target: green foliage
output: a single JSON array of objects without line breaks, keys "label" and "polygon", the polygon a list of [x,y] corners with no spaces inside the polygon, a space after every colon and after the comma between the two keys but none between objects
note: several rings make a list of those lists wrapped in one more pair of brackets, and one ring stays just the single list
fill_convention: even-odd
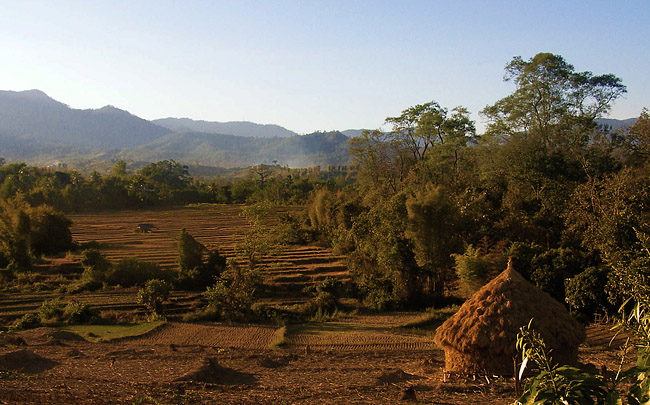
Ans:
[{"label": "green foliage", "polygon": [[623,252],[611,265],[613,270],[610,274],[606,290],[608,292],[610,302],[619,304],[630,299],[643,303],[647,306],[650,302],[650,234],[633,228],[636,235],[637,243],[635,247]]},{"label": "green foliage", "polygon": [[593,375],[570,366],[554,364],[539,333],[532,329],[532,318],[527,326],[521,327],[517,337],[516,348],[523,355],[518,378],[521,378],[528,363],[534,363],[539,369],[538,374],[528,379],[525,385],[523,394],[516,403],[521,404],[622,404],[624,399],[630,404],[640,405],[650,403],[650,316],[645,303],[637,302],[629,314],[624,313],[625,306],[621,307],[622,320],[615,327],[625,330],[636,338],[638,349],[637,365],[625,370],[621,370],[627,350],[623,351],[619,369],[614,377],[610,379],[601,375]]},{"label": "green foliage", "polygon": [[42,326],[41,319],[39,315],[34,313],[27,313],[22,317],[13,322],[9,327],[9,331],[23,330],[36,328]]},{"label": "green foliage", "polygon": [[148,262],[135,258],[125,258],[112,265],[111,269],[107,276],[106,281],[109,285],[120,285],[124,287],[129,287],[139,285],[143,285],[148,281],[154,279],[164,280],[170,282],[175,278],[174,272],[162,269],[157,263]]},{"label": "green foliage", "polygon": [[182,289],[191,290],[201,290],[212,284],[225,268],[226,264],[226,258],[219,253],[218,249],[210,250],[198,241],[183,228],[180,232],[178,236],[179,270],[177,282],[177,286]]},{"label": "green foliage", "polygon": [[30,237],[32,252],[36,255],[44,254],[49,255],[68,251],[74,246],[70,229],[72,222],[61,213],[57,212],[52,208],[47,206],[41,206],[34,210],[33,218],[31,222],[31,228]]},{"label": "green foliage", "polygon": [[610,306],[608,304],[606,287],[608,280],[609,270],[603,266],[598,267],[590,267],[573,277],[566,280],[566,299],[571,308],[576,310],[589,318],[595,313],[609,312]]},{"label": "green foliage", "polygon": [[550,249],[534,257],[531,263],[533,270],[531,276],[531,281],[538,287],[560,302],[565,302],[565,280],[581,272],[581,267],[582,259],[569,249],[563,248],[558,249]]},{"label": "green foliage", "polygon": [[147,281],[143,287],[138,292],[138,302],[144,305],[155,314],[162,314],[163,304],[169,297],[172,285],[165,281],[157,279],[152,279]]},{"label": "green foliage", "polygon": [[470,296],[500,272],[506,267],[506,256],[503,255],[505,240],[490,248],[487,238],[484,238],[481,245],[476,248],[472,245],[468,246],[463,254],[452,254],[455,261],[455,269],[460,288],[466,296]]},{"label": "green foliage", "polygon": [[570,366],[559,366],[553,362],[543,340],[538,332],[531,328],[532,318],[528,325],[521,327],[517,337],[516,347],[522,354],[522,362],[519,374],[520,379],[528,362],[534,363],[540,370],[538,374],[526,382],[523,395],[518,399],[517,404],[586,404],[602,403],[612,400],[607,382],[601,375],[594,376]]},{"label": "green foliage", "polygon": [[442,295],[449,276],[448,272],[453,266],[452,254],[457,253],[462,249],[463,225],[463,218],[453,200],[442,187],[434,187],[417,192],[405,202],[408,215],[408,220],[405,235],[413,245],[413,251],[417,264],[425,270],[431,290],[434,295]]},{"label": "green foliage", "polygon": [[47,325],[54,325],[92,323],[98,318],[98,311],[87,304],[74,301],[65,302],[59,298],[44,301],[38,311],[40,322]]},{"label": "green foliage", "polygon": [[255,268],[238,266],[234,261],[230,261],[226,271],[222,273],[220,277],[212,287],[208,287],[204,295],[208,303],[209,307],[213,308],[221,319],[234,320],[245,318],[251,311],[251,307],[253,303],[253,295],[261,280],[261,274]]},{"label": "green foliage", "polygon": [[250,228],[246,231],[242,240],[234,246],[236,255],[245,261],[247,265],[250,269],[255,269],[260,263],[264,256],[276,251],[280,248],[278,236],[272,229],[271,220],[274,210],[273,204],[266,200],[243,207],[240,215],[246,219]]},{"label": "green foliage", "polygon": [[182,228],[177,238],[178,252],[178,257],[180,272],[182,273],[191,271],[203,265],[203,256],[206,250],[205,246],[199,242],[183,228]]}]

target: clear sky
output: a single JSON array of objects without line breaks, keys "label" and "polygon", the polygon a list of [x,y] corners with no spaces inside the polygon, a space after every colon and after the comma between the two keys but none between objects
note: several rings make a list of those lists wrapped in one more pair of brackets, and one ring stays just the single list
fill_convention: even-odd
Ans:
[{"label": "clear sky", "polygon": [[58,1],[0,0],[0,90],[39,89],[74,108],[97,108],[110,104],[146,119],[178,117],[216,121],[247,121],[278,124],[302,134],[320,130],[380,127],[386,117],[396,115],[409,106],[433,100],[450,109],[461,104],[469,109],[480,130],[484,127],[478,111],[515,90],[511,83],[503,83],[504,66],[517,54],[527,59],[541,51],[560,54],[579,71],[589,70],[596,74],[615,73],[628,88],[628,93],[614,104],[611,118],[637,117],[643,107],[650,107],[650,1],[589,1],[567,0],[556,1],[312,0],[225,1],[103,0]]}]

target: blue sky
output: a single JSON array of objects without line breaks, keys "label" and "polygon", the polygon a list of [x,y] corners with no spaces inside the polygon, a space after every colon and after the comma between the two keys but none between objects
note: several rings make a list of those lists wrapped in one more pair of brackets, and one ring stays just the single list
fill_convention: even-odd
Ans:
[{"label": "blue sky", "polygon": [[277,124],[303,134],[319,130],[380,127],[386,117],[396,115],[409,106],[433,100],[450,109],[461,104],[469,109],[480,131],[484,126],[478,111],[515,90],[511,83],[503,83],[504,66],[517,54],[527,59],[541,51],[560,54],[579,71],[617,74],[628,88],[628,93],[613,105],[611,118],[637,117],[643,107],[650,107],[650,5],[649,1],[369,1],[340,0],[266,1],[99,1],[0,1],[0,90],[39,89],[74,108],[97,108],[110,104],[146,119],[182,117],[215,121],[248,121]]}]

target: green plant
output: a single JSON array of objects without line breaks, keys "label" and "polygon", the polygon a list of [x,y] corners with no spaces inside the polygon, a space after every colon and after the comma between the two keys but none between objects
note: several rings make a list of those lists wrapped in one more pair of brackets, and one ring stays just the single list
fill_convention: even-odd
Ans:
[{"label": "green plant", "polygon": [[[639,405],[650,403],[650,351],[650,315],[645,310],[643,305],[637,304],[631,314],[619,322],[619,327],[628,330],[638,338],[640,343],[637,365],[625,371],[621,369],[624,359],[622,357],[618,372],[612,380],[600,375],[593,375],[571,366],[555,364],[539,333],[532,329],[532,318],[528,325],[521,327],[517,337],[516,347],[522,353],[522,360],[519,370],[517,381],[521,379],[528,364],[533,362],[539,369],[538,374],[527,380],[523,393],[515,404],[586,404],[622,404],[624,396],[629,404]],[[628,352],[624,350],[623,357]],[[621,392],[625,386],[626,392]]]},{"label": "green plant", "polygon": [[283,327],[278,328],[274,333],[270,343],[269,344],[269,348],[272,349],[276,349],[286,345],[286,333],[287,329],[286,326],[281,326]]},{"label": "green plant", "polygon": [[140,289],[138,293],[138,302],[144,305],[152,312],[158,315],[162,313],[162,305],[169,297],[171,285],[163,280],[153,279],[146,282],[143,288]]},{"label": "green plant", "polygon": [[34,313],[27,313],[20,318],[13,322],[9,327],[9,331],[23,330],[35,328],[42,326],[41,320],[39,315]]},{"label": "green plant", "polygon": [[71,301],[64,307],[63,312],[63,317],[66,324],[86,324],[93,323],[99,318],[99,314],[98,310],[85,303],[75,302],[77,301]]},{"label": "green plant", "polygon": [[62,323],[64,319],[64,313],[65,305],[59,297],[55,299],[47,300],[42,303],[38,311],[40,319],[43,324],[50,324],[54,325]]},{"label": "green plant", "polygon": [[218,314],[227,319],[232,320],[242,317],[250,313],[253,300],[253,294],[261,280],[261,274],[255,269],[249,267],[245,268],[239,267],[234,261],[230,261],[227,269],[212,287],[208,287],[203,295],[208,300],[208,305],[214,308]]},{"label": "green plant", "polygon": [[148,280],[157,279],[164,280],[169,282],[173,280],[175,275],[173,271],[163,269],[156,263],[148,262],[135,258],[124,258],[113,265],[107,277],[107,283],[110,285],[120,285],[126,287],[138,285],[144,285]]}]

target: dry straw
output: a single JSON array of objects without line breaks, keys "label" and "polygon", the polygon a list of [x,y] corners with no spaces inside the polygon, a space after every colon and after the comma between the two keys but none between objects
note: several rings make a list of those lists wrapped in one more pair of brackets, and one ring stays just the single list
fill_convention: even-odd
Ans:
[{"label": "dry straw", "polygon": [[552,356],[555,361],[565,364],[575,363],[577,359],[577,347],[586,337],[584,328],[568,313],[564,306],[526,280],[513,269],[510,261],[507,269],[478,291],[451,317],[438,328],[434,339],[436,343],[445,350],[446,371],[464,373],[509,374],[513,373],[513,359],[516,355],[515,348],[515,340],[520,327],[527,324],[533,317],[533,326],[542,336],[548,348],[552,349]]}]

